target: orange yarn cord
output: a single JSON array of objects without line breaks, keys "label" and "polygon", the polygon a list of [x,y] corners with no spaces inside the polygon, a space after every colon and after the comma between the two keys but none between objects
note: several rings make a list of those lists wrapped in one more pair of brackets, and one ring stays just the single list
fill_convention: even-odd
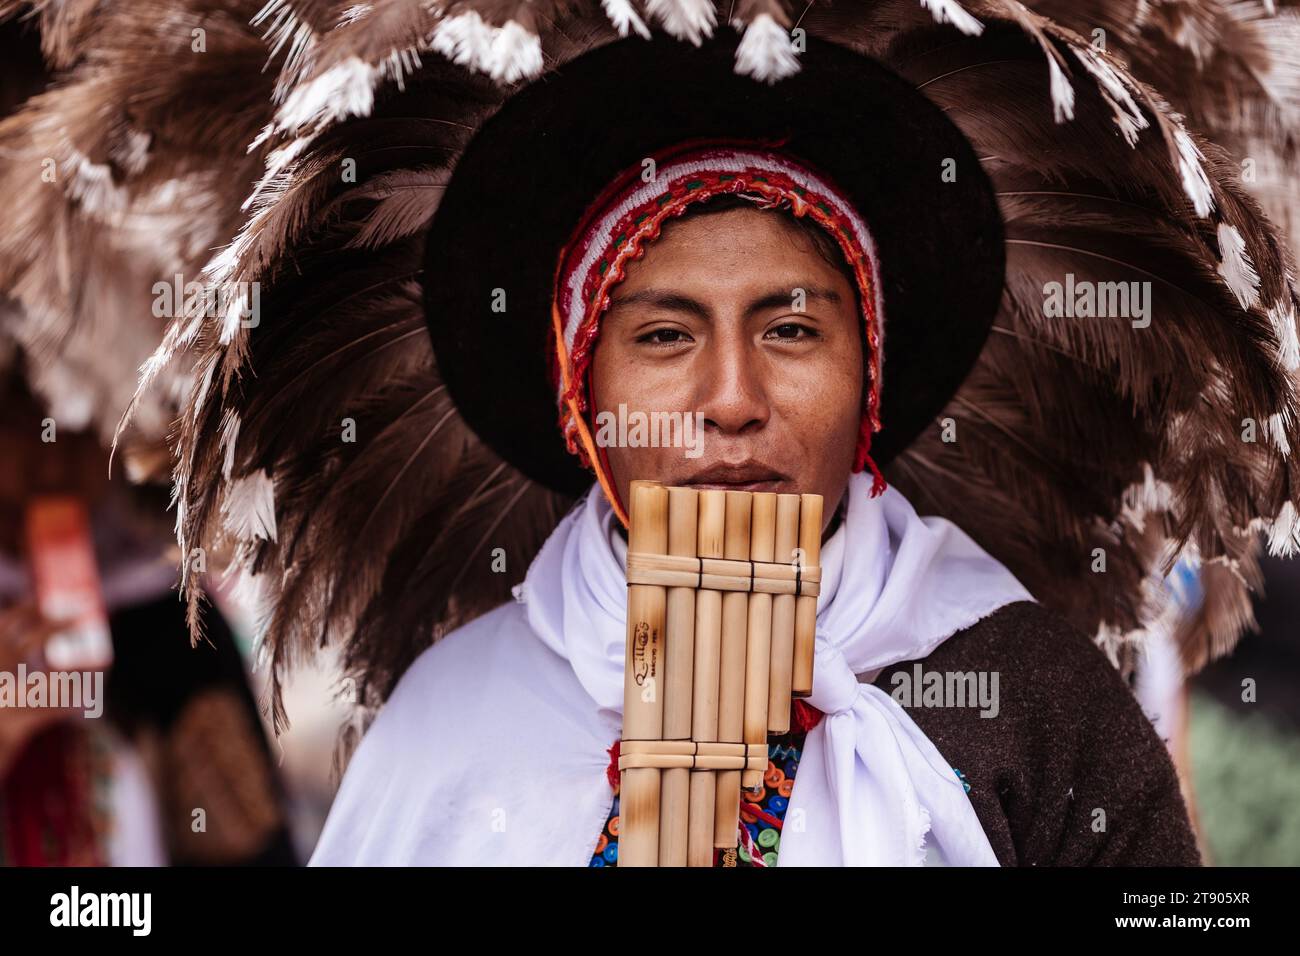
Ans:
[{"label": "orange yarn cord", "polygon": [[[610,479],[605,473],[594,442],[579,407],[575,393],[565,400],[578,431],[579,437],[604,495],[618,518],[625,528],[629,527],[630,522]],[[556,350],[564,394],[570,395],[571,375],[567,350],[564,344],[563,325],[557,301],[552,301],[552,317],[556,341]]]}]

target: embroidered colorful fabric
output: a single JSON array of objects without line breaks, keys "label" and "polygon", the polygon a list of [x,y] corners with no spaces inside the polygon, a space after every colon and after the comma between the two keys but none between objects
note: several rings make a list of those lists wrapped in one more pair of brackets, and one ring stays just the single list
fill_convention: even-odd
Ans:
[{"label": "embroidered colorful fabric", "polygon": [[[754,801],[742,797],[738,833],[738,847],[734,850],[715,849],[714,867],[748,866],[763,867],[775,866],[789,801],[807,733],[817,724],[823,714],[802,700],[795,700],[791,714],[791,730],[784,734],[770,734],[768,741],[769,761],[763,780],[763,792]],[[617,866],[620,803],[619,798],[620,777],[617,768],[619,746],[617,742],[610,749],[611,761],[607,776],[614,793],[614,799],[604,827],[597,840],[589,866],[596,867]]]},{"label": "embroidered colorful fabric", "polygon": [[[786,734],[769,736],[769,760],[761,796],[755,801],[742,797],[737,850],[715,850],[714,866],[745,866],[768,867],[775,866],[787,808],[807,732],[793,730]],[[614,782],[615,796],[604,828],[598,839],[589,865],[593,867],[617,866],[619,818],[618,778]]]}]

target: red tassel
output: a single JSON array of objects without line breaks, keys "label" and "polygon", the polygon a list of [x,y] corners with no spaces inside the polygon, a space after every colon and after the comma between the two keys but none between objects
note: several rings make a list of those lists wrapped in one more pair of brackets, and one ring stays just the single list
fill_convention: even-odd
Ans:
[{"label": "red tassel", "polygon": [[883,494],[887,487],[886,481],[871,456],[867,454],[866,459],[866,463],[870,468],[873,475],[873,481],[870,493],[870,497],[875,498]]},{"label": "red tassel", "polygon": [[792,710],[792,730],[805,734],[815,727],[824,715],[821,711],[809,704],[803,699],[794,699]]},{"label": "red tassel", "polygon": [[607,750],[610,756],[610,762],[607,768],[607,779],[612,790],[616,793],[618,792],[621,778],[618,766],[620,751],[621,739],[615,741],[613,745]]},{"label": "red tassel", "polygon": [[874,498],[884,493],[887,487],[887,483],[870,454],[870,450],[872,435],[872,428],[869,416],[863,415],[858,443],[855,454],[853,473],[858,473],[869,467],[873,477],[872,486],[870,496]]}]

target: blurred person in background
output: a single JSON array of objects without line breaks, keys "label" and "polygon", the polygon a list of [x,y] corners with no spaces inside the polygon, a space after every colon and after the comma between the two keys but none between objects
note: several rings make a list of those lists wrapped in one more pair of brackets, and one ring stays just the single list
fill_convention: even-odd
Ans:
[{"label": "blurred person in background", "polygon": [[112,662],[106,678],[102,717],[95,719],[78,708],[20,707],[0,696],[0,861],[10,865],[297,864],[286,824],[285,799],[232,633],[215,609],[204,610],[206,642],[190,647],[183,608],[173,591],[177,557],[166,526],[163,492],[109,480],[108,455],[93,435],[59,429],[11,374],[0,402],[0,674],[47,672],[46,646],[61,627],[39,611],[23,530],[27,508],[41,496],[57,495],[83,502],[89,514],[95,554],[112,641]]},{"label": "blurred person in background", "polygon": [[[174,412],[166,397],[146,407],[142,423],[126,437],[110,482],[108,444],[132,391],[137,367],[161,335],[162,324],[150,307],[152,281],[186,243],[166,243],[152,214],[118,215],[112,183],[132,157],[93,150],[68,157],[44,147],[23,153],[32,129],[50,129],[66,145],[66,120],[52,117],[60,105],[76,110],[80,99],[61,97],[54,73],[77,65],[84,49],[14,5],[4,5],[0,27],[0,145],[8,170],[21,171],[26,183],[7,207],[0,258],[0,864],[294,864],[300,860],[288,838],[286,794],[268,747],[235,635],[217,610],[205,606],[195,620],[204,635],[192,648],[184,609],[174,592],[178,559],[167,514],[165,432]],[[18,683],[54,686],[50,671],[73,670],[54,650],[70,631],[41,591],[76,576],[61,552],[37,561],[32,518],[52,505],[78,517],[80,543],[101,614],[103,693],[93,709],[34,705]],[[95,30],[110,6],[101,3],[59,23],[75,32]],[[149,208],[165,218],[174,212],[164,203]]]}]

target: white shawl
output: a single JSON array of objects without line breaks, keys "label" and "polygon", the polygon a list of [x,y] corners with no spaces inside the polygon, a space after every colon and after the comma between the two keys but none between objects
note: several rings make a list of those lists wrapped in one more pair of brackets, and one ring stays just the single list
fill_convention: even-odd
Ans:
[{"label": "white shawl", "polygon": [[[353,757],[311,864],[586,865],[613,799],[604,772],[621,726],[626,586],[623,562],[609,539],[613,512],[595,487],[549,537],[511,603],[452,633],[420,656],[403,678]],[[824,546],[812,704],[827,715],[807,736],[786,816],[777,865],[920,865],[929,840],[950,865],[998,865],[956,773],[933,744],[888,694],[854,676],[926,656],[947,638],[1004,605],[1033,598],[1008,571],[947,520],[920,517],[897,489],[872,500],[866,478],[853,476],[845,521]]]}]

